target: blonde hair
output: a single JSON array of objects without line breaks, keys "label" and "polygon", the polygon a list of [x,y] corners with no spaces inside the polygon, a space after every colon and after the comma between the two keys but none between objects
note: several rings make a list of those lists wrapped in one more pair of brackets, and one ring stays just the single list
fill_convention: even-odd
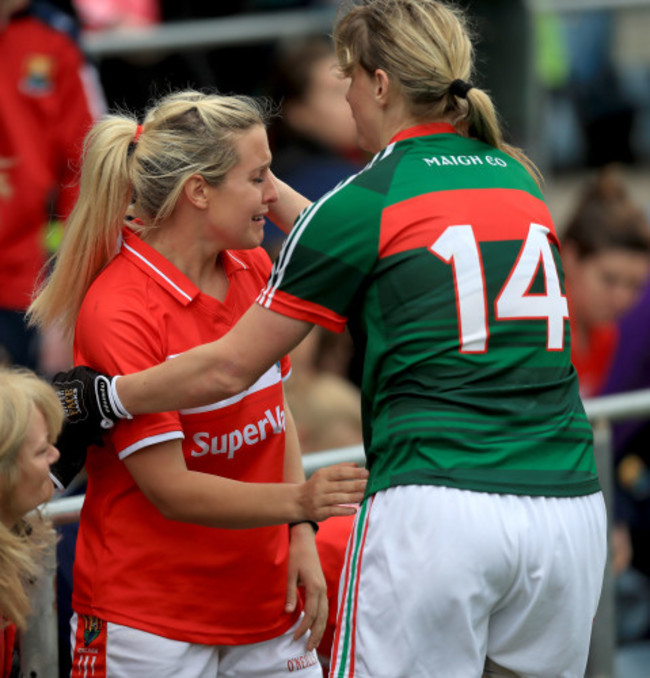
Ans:
[{"label": "blonde hair", "polygon": [[[37,510],[26,516],[12,515],[12,496],[20,480],[19,453],[33,424],[35,410],[41,411],[45,420],[50,444],[55,442],[63,425],[64,413],[54,389],[31,371],[20,368],[0,368],[0,507],[4,521],[0,521],[0,616],[23,629],[30,610],[27,587],[40,573],[41,557],[44,551],[55,543],[55,535],[51,526]],[[11,528],[5,521],[14,523]]]},{"label": "blonde hair", "polygon": [[540,172],[523,151],[505,143],[496,110],[490,96],[480,88],[473,86],[464,97],[456,96],[450,88],[455,79],[470,83],[473,73],[473,47],[467,18],[460,8],[435,0],[343,0],[337,12],[333,36],[339,66],[343,74],[349,77],[358,65],[372,75],[378,68],[386,71],[393,83],[397,84],[414,117],[423,120],[432,120],[452,116],[456,125],[467,128],[469,135],[503,151],[523,164],[538,184],[542,182]]},{"label": "blonde hair", "polygon": [[121,230],[128,207],[133,201],[133,213],[151,228],[158,225],[172,213],[187,179],[194,174],[201,175],[210,185],[217,186],[238,161],[235,142],[238,135],[256,125],[266,126],[270,112],[263,102],[246,96],[210,94],[189,90],[166,95],[148,110],[141,128],[132,114],[124,113],[107,115],[95,124],[85,139],[79,198],[67,222],[61,246],[55,258],[52,273],[38,292],[28,311],[30,323],[44,326],[58,324],[67,336],[72,334],[81,303],[90,285],[97,275],[116,254]]}]

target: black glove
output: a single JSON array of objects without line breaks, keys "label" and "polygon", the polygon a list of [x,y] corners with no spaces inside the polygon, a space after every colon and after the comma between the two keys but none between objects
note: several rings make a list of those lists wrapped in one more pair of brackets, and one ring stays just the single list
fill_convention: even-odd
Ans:
[{"label": "black glove", "polygon": [[88,367],[80,366],[65,372],[56,373],[52,381],[66,416],[66,421],[56,444],[60,454],[59,460],[51,466],[51,472],[63,487],[67,486],[84,466],[88,445],[103,445],[102,437],[106,430],[112,428],[115,422],[123,418],[131,418],[130,414],[123,408],[115,391],[114,382],[111,378]]}]

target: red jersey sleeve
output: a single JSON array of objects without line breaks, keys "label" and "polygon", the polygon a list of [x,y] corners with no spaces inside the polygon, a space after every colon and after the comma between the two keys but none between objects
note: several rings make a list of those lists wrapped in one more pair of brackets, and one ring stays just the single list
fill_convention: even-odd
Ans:
[{"label": "red jersey sleeve", "polygon": [[[110,375],[134,373],[165,361],[168,356],[164,335],[148,311],[146,299],[146,284],[133,286],[114,284],[116,276],[108,269],[93,285],[86,296],[76,326],[74,353],[75,364],[86,365]],[[124,420],[110,431],[109,436],[118,456],[122,458],[139,449],[173,438],[183,438],[183,433],[178,412],[166,412],[138,416],[131,420]]]}]

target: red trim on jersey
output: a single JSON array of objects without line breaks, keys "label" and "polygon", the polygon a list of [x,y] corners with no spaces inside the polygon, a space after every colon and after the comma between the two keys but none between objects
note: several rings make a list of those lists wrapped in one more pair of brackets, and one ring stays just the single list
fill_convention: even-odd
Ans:
[{"label": "red trim on jersey", "polygon": [[543,201],[523,191],[512,189],[463,189],[427,193],[392,205],[384,209],[382,216],[379,247],[380,258],[419,248],[429,248],[437,238],[448,226],[471,224],[478,242],[512,240],[520,240],[525,237],[531,222],[539,223],[550,230],[550,237],[554,243],[559,245],[548,208]]},{"label": "red trim on jersey", "polygon": [[449,123],[439,122],[441,123],[428,123],[408,128],[399,132],[393,137],[391,139],[389,143],[393,143],[407,139],[438,134],[449,133],[458,134],[458,131]]},{"label": "red trim on jersey", "polygon": [[124,239],[121,254],[148,275],[156,278],[159,284],[175,297],[178,302],[186,306],[193,301],[200,291],[194,284],[176,269],[170,270],[169,262],[160,254],[152,249],[144,254],[140,252],[135,240],[137,236],[128,229],[124,229]]},{"label": "red trim on jersey", "polygon": [[286,316],[316,324],[338,333],[344,332],[347,318],[336,313],[330,309],[310,301],[304,300],[281,290],[276,289],[271,297],[268,296],[267,288],[257,297],[257,304]]}]

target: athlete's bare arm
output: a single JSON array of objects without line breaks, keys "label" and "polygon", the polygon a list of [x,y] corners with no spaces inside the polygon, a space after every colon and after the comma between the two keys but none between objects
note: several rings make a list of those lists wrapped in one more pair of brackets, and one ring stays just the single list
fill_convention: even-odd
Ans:
[{"label": "athlete's bare arm", "polygon": [[177,410],[201,406],[241,393],[277,361],[292,350],[310,331],[312,324],[291,318],[253,304],[232,329],[219,340],[196,347],[164,363],[134,374],[124,376],[117,380],[116,389],[122,403],[128,412],[135,414]]},{"label": "athlete's bare arm", "polygon": [[296,483],[248,483],[187,469],[179,440],[172,440],[145,448],[125,457],[125,465],[144,494],[167,519],[226,529],[240,529],[289,523],[307,519],[320,521],[334,515],[350,515],[355,510],[338,505],[361,500],[368,471],[349,464],[332,466],[318,471],[308,481]]},{"label": "athlete's bare arm", "polygon": [[[310,630],[310,634],[307,644],[308,651],[318,646],[326,628],[328,612],[327,587],[315,541],[315,533],[310,523],[301,523],[290,527],[290,543],[286,608],[289,613],[296,608],[299,584],[304,588],[304,614],[293,638],[298,639]],[[294,419],[288,406],[285,394],[285,437],[286,441],[284,467],[284,482],[295,483],[304,482],[305,478],[299,441]]]},{"label": "athlete's bare arm", "polygon": [[311,202],[284,182],[272,175],[275,186],[278,193],[278,200],[270,206],[270,212],[269,216],[274,223],[279,228],[286,234],[290,232],[293,225],[300,212],[311,204]]}]

